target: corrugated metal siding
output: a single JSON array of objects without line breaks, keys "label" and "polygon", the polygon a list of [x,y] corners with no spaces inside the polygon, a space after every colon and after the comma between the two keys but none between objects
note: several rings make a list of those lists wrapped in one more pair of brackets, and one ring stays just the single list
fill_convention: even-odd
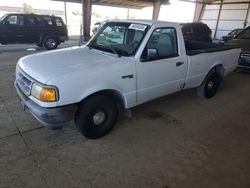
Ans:
[{"label": "corrugated metal siding", "polygon": [[[241,2],[244,0],[224,0],[224,3],[233,2],[240,2],[238,3],[240,4],[223,4],[222,7],[220,18],[218,24],[218,29],[215,38],[216,38],[220,39],[222,35],[227,35],[230,31],[236,28],[243,28],[247,13],[248,8],[248,4],[247,3],[243,4]],[[204,10],[201,16],[201,20],[199,21],[206,23],[210,27],[213,32],[213,37],[215,32],[217,20],[219,12],[220,5],[216,4],[212,5],[205,5]],[[248,15],[247,26],[249,26],[250,24],[250,15]]]}]

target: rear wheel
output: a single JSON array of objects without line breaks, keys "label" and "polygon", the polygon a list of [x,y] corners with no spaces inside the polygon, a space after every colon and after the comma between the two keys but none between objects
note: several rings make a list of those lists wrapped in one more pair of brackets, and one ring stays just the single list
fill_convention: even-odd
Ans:
[{"label": "rear wheel", "polygon": [[214,71],[214,72],[209,73],[205,80],[203,81],[202,85],[197,88],[197,92],[198,96],[199,96],[203,98],[208,98],[206,99],[213,97],[216,93],[220,85],[221,85],[221,81],[222,81],[221,77],[218,73]]},{"label": "rear wheel", "polygon": [[52,50],[57,48],[58,44],[57,39],[54,37],[45,37],[43,41],[43,47],[48,50]]},{"label": "rear wheel", "polygon": [[118,112],[117,106],[116,106],[115,102],[106,96],[101,95],[97,95],[89,98],[81,104],[75,118],[75,124],[81,134],[90,139],[95,139],[103,136],[109,133],[113,128],[114,127],[117,120]]}]

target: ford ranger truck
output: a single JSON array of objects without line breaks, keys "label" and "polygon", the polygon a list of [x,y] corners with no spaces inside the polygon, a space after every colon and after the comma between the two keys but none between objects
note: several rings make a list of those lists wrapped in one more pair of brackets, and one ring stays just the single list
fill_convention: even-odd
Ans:
[{"label": "ford ranger truck", "polygon": [[29,111],[44,126],[50,128],[58,128],[73,120],[79,132],[87,138],[94,139],[103,136],[110,132],[116,123],[118,115],[118,106],[128,109],[157,98],[185,89],[196,88],[198,95],[204,98],[212,98],[222,84],[223,78],[236,68],[241,49],[236,49],[220,46],[216,44],[193,41],[184,41],[181,29],[178,23],[174,23],[159,21],[131,20],[110,21],[104,24],[96,34],[85,46],[68,48],[59,50],[39,53],[21,58],[17,64],[15,86],[23,107]]}]

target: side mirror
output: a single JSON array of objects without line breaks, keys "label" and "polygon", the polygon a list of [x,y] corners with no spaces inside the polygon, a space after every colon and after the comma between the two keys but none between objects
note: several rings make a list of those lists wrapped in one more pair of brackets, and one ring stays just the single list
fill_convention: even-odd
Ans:
[{"label": "side mirror", "polygon": [[157,49],[151,48],[147,49],[144,49],[144,51],[141,58],[141,62],[150,61],[150,60],[154,60],[158,59],[159,56],[158,53]]},{"label": "side mirror", "polygon": [[158,58],[158,53],[157,49],[152,49],[154,48],[150,49],[147,49],[147,56],[148,60],[154,60]]}]

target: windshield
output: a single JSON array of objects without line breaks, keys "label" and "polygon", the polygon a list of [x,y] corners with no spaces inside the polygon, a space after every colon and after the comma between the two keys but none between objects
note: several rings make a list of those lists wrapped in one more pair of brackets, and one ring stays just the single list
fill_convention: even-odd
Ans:
[{"label": "windshield", "polygon": [[250,39],[250,27],[248,27],[248,28],[242,31],[238,34],[237,38],[242,39]]},{"label": "windshield", "polygon": [[116,54],[125,56],[129,56],[134,55],[148,29],[148,26],[146,25],[134,23],[126,23],[112,22],[108,22],[103,26],[95,37],[89,42],[87,46],[100,50],[110,52]]}]

